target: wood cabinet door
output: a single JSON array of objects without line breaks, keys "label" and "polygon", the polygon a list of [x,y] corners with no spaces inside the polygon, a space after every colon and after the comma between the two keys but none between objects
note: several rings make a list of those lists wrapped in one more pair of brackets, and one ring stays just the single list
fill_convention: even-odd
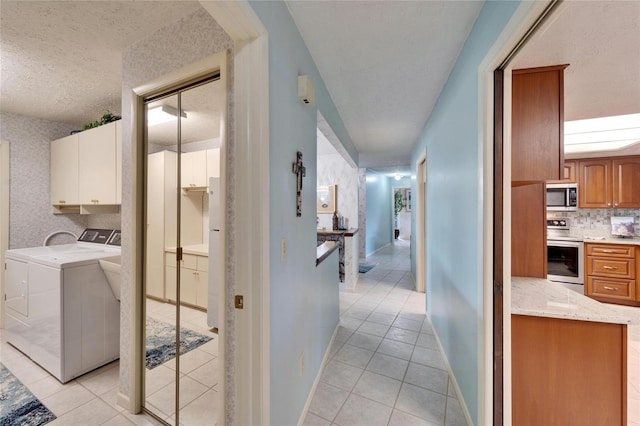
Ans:
[{"label": "wood cabinet door", "polygon": [[579,165],[578,204],[579,208],[608,208],[612,207],[611,180],[611,160],[607,159],[593,159],[589,160],[580,160]]},{"label": "wood cabinet door", "polygon": [[563,128],[563,72],[566,65],[520,70],[514,70],[512,78],[512,181],[535,181],[558,180],[562,179],[564,163]]},{"label": "wood cabinet door", "polygon": [[618,208],[640,208],[640,157],[621,157],[612,159],[613,191],[613,207]]},{"label": "wood cabinet door", "polygon": [[625,425],[627,400],[626,396],[627,380],[626,374],[627,356],[626,343],[628,330],[625,325],[517,315],[512,315],[512,392],[513,426],[620,425]]},{"label": "wood cabinet door", "polygon": [[514,187],[512,189],[512,256],[511,263],[513,276],[546,278],[547,274],[546,214],[546,188],[544,182]]}]

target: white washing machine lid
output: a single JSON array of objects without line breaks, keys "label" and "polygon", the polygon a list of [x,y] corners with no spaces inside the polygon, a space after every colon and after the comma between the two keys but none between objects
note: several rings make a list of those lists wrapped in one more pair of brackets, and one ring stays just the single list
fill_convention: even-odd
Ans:
[{"label": "white washing machine lid", "polygon": [[[78,266],[92,263],[96,263],[102,258],[120,255],[121,251],[119,246],[111,245],[107,245],[103,242],[93,243],[80,241],[76,243],[50,246],[43,246],[9,250],[5,253],[7,259],[19,260],[27,262],[32,262],[56,268],[62,268]],[[81,239],[90,230],[86,230],[79,239]]]}]

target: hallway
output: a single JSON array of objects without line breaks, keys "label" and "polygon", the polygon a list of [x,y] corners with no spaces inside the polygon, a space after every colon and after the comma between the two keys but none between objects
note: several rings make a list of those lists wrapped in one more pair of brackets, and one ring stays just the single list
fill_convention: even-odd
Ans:
[{"label": "hallway", "polygon": [[356,289],[352,291],[340,288],[340,326],[329,354],[326,365],[304,422],[305,426],[339,425],[344,426],[403,425],[447,425],[454,426],[467,424],[430,324],[425,314],[425,295],[414,291],[415,285],[410,269],[409,241],[396,240],[393,244],[368,257],[366,262],[377,265],[365,274],[360,274]]}]

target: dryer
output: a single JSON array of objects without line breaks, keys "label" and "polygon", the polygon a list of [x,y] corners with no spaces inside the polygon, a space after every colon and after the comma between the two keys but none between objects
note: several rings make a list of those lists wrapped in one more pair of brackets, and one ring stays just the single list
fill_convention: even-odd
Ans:
[{"label": "dryer", "polygon": [[120,255],[120,230],[86,229],[75,244],[60,245],[8,250],[6,254],[5,273],[5,330],[8,342],[21,351],[63,383],[119,358],[119,326],[120,304],[113,292],[99,264],[101,258]]}]

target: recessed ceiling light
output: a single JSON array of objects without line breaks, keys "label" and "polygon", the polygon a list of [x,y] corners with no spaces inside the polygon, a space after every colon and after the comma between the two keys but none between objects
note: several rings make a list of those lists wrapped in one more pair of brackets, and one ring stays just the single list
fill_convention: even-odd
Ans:
[{"label": "recessed ceiling light", "polygon": [[[178,114],[177,109],[171,106],[167,105],[161,105],[151,108],[147,112],[147,125],[151,126],[176,120]],[[182,111],[181,116],[183,118],[187,118],[186,112]]]},{"label": "recessed ceiling light", "polygon": [[613,116],[582,120],[570,121],[564,122],[564,136],[565,152],[568,153],[613,150],[621,149],[640,142],[640,114],[626,114],[628,115]]}]

